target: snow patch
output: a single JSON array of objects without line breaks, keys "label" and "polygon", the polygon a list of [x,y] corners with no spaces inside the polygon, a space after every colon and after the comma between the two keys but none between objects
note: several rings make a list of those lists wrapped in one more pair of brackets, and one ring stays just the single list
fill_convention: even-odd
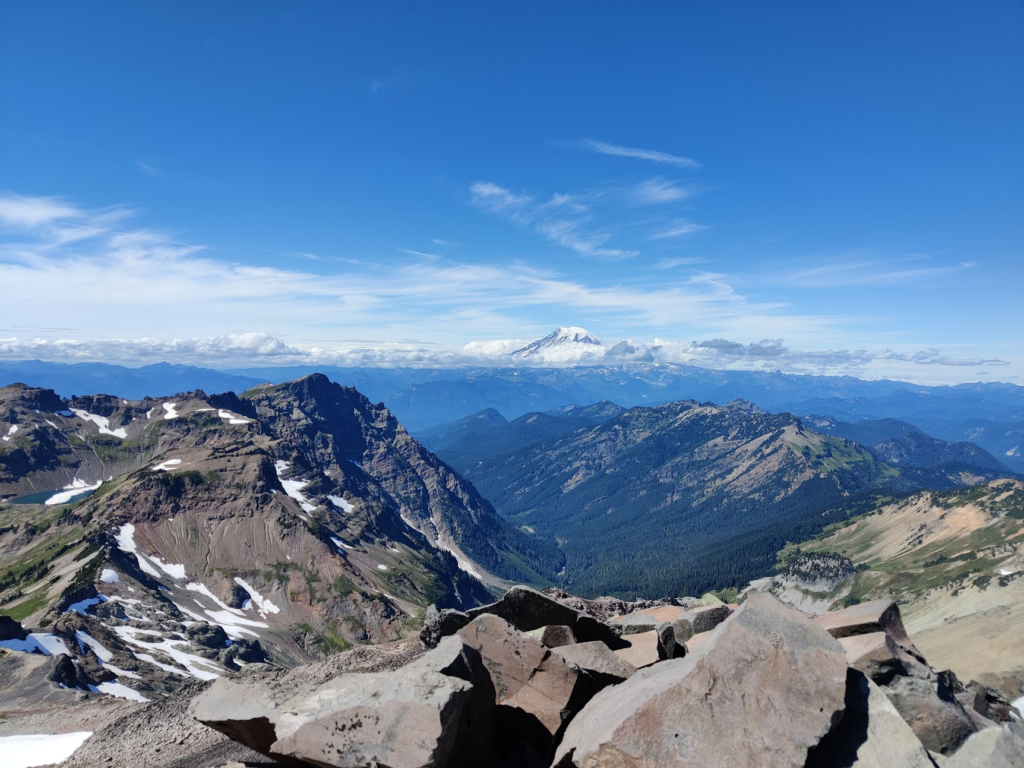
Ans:
[{"label": "snow patch", "polygon": [[92,648],[100,662],[108,662],[113,657],[113,653],[107,649],[100,643],[83,630],[78,630],[75,634],[80,646],[80,649],[84,654],[86,646]]},{"label": "snow patch", "polygon": [[170,459],[152,467],[152,471],[169,471],[181,463],[181,459]]},{"label": "snow patch", "polygon": [[1007,451],[1006,451],[1005,455],[1012,457],[1020,456],[1020,446],[1015,446]]},{"label": "snow patch", "polygon": [[142,679],[141,675],[129,670],[124,670],[108,663],[104,663],[104,668],[114,673],[119,677],[124,677],[132,679],[140,680]]},{"label": "snow patch", "polygon": [[119,583],[119,575],[113,570],[108,568],[101,571],[100,580],[103,583]]},{"label": "snow patch", "polygon": [[87,616],[87,610],[91,607],[107,600],[102,596],[98,596],[93,598],[88,598],[74,603],[68,606],[67,611],[75,612],[83,616]]},{"label": "snow patch", "polygon": [[158,579],[161,575],[153,563],[165,573],[173,578],[184,580],[186,576],[185,568],[183,564],[164,563],[158,556],[147,556],[138,551],[134,538],[135,527],[131,523],[122,525],[115,537],[120,550],[131,553],[135,555],[141,569],[146,573]]},{"label": "snow patch", "polygon": [[1,439],[5,442],[10,441],[10,437],[14,435],[18,430],[18,425],[12,425],[9,429],[8,434]]},{"label": "snow patch", "polygon": [[13,639],[0,641],[0,647],[8,650],[33,653],[39,653],[50,656],[60,654],[71,655],[63,639],[52,634],[46,633],[32,633],[24,640]]},{"label": "snow patch", "polygon": [[161,651],[183,667],[187,672],[159,663],[149,654],[135,654],[137,658],[160,667],[166,671],[170,671],[195,677],[202,680],[211,680],[219,677],[222,670],[216,663],[204,658],[181,651],[176,646],[189,644],[184,640],[171,640],[161,639],[157,642],[150,642],[139,639],[137,635],[150,636],[155,635],[159,637],[159,633],[151,630],[142,630],[130,627],[116,627],[113,631],[126,642],[146,650]]},{"label": "snow patch", "polygon": [[1017,572],[1015,571],[1001,568],[998,573],[1002,576],[1007,576],[1012,575]]},{"label": "snow patch", "polygon": [[77,749],[91,736],[93,732],[73,732],[61,734],[39,734],[6,736],[0,737],[0,752],[3,756],[5,768],[29,768],[60,763],[72,756]]},{"label": "snow patch", "polygon": [[76,478],[70,485],[64,487],[64,489],[50,497],[45,501],[45,505],[58,505],[67,503],[76,497],[89,492],[94,491],[100,487],[103,481],[98,481],[92,485],[88,485],[83,481]]},{"label": "snow patch", "polygon": [[304,511],[309,512],[315,511],[317,507],[311,503],[301,492],[302,488],[309,484],[309,481],[292,479],[287,481],[280,476],[289,470],[290,463],[279,459],[275,464],[275,470],[279,480],[287,495],[299,502],[300,506]]},{"label": "snow patch", "polygon": [[377,569],[381,571],[387,571],[388,569],[387,565],[381,564],[377,564]]},{"label": "snow patch", "polygon": [[146,413],[146,416],[147,420],[150,420],[153,412],[155,409],[150,408]]},{"label": "snow patch", "polygon": [[166,402],[168,403],[163,403],[162,407],[165,412],[163,419],[168,420],[178,418],[180,414],[176,411],[177,403]]},{"label": "snow patch", "polygon": [[98,685],[99,686],[90,685],[89,688],[91,692],[100,692],[120,698],[136,701],[142,703],[150,702],[150,700],[137,691],[125,685],[114,682],[105,682]]},{"label": "snow patch", "polygon": [[250,595],[251,601],[245,601],[248,603],[255,602],[258,611],[263,619],[269,613],[277,614],[281,611],[274,603],[269,600],[264,598],[250,585],[245,581],[239,577],[234,577],[234,581],[244,589]]},{"label": "snow patch", "polygon": [[109,418],[94,414],[80,409],[71,409],[73,413],[84,421],[91,422],[97,425],[100,434],[105,434],[117,437],[124,440],[127,436],[125,428],[121,427],[114,430],[109,429]]},{"label": "snow patch", "polygon": [[228,420],[229,424],[247,424],[250,420],[233,414],[228,411],[222,409],[218,411],[218,416],[223,419]]},{"label": "snow patch", "polygon": [[343,498],[339,496],[329,495],[328,498],[334,505],[346,513],[350,513],[354,511],[354,506]]}]

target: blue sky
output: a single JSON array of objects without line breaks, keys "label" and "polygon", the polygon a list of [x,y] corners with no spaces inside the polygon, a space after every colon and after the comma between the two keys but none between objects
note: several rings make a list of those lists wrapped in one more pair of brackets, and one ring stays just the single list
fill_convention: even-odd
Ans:
[{"label": "blue sky", "polygon": [[715,365],[895,376],[921,381],[1012,380],[1024,376],[1022,249],[1024,238],[1024,5],[996,0],[970,6],[955,2],[547,4],[150,3],[5,3],[0,8],[0,282],[4,287],[0,348],[2,357],[137,362],[167,359],[210,364],[436,360],[473,342],[535,338],[560,325],[582,325],[606,341],[662,342],[664,359],[692,360],[696,343],[725,338],[738,353],[703,361]]}]

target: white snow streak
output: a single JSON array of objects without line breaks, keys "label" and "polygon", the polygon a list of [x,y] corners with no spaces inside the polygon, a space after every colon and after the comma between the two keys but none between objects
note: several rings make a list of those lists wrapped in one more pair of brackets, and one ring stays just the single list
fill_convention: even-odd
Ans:
[{"label": "white snow streak", "polygon": [[176,410],[177,403],[169,403],[163,403],[162,407],[165,411],[164,419],[168,420],[180,417]]},{"label": "white snow streak", "polygon": [[238,584],[250,595],[251,601],[255,603],[262,618],[265,618],[268,613],[278,614],[280,610],[275,604],[268,599],[263,598],[254,588],[245,581],[239,577],[234,577],[234,581]]},{"label": "white snow streak", "polygon": [[100,415],[92,414],[80,409],[72,409],[73,413],[84,421],[91,422],[97,425],[100,434],[105,434],[117,437],[123,439],[127,437],[126,429],[123,426],[112,431],[109,427],[109,419]]}]

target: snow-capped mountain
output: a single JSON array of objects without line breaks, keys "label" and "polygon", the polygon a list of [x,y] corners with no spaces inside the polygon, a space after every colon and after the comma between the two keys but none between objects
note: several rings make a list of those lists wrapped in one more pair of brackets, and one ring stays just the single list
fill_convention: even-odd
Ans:
[{"label": "snow-capped mountain", "polygon": [[547,336],[512,352],[511,357],[518,359],[540,360],[546,362],[561,362],[578,361],[587,357],[600,358],[605,354],[605,344],[582,327],[570,326],[572,327],[560,327]]}]

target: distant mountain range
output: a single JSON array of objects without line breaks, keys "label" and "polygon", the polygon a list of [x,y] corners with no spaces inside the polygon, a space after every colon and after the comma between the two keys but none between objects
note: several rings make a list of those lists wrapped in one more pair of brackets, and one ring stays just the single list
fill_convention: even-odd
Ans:
[{"label": "distant mountain range", "polygon": [[837,435],[823,434],[790,414],[774,415],[741,400],[724,407],[689,400],[653,407],[638,407],[620,413],[605,403],[576,415],[528,414],[510,422],[462,432],[436,448],[437,454],[473,484],[509,521],[558,544],[566,556],[566,569],[556,577],[567,588],[583,594],[640,595],[698,593],[709,588],[741,583],[770,568],[781,545],[844,517],[879,491],[901,494],[920,488],[956,488],[1009,474],[988,452],[969,444],[948,444],[928,437],[912,427],[860,431],[872,437],[868,447],[837,434],[851,427],[829,419],[817,420]]},{"label": "distant mountain range", "polygon": [[491,366],[359,368],[308,366],[243,368],[221,371],[177,365],[160,364],[134,368],[93,363],[67,365],[35,361],[15,363],[0,362],[0,384],[19,382],[50,388],[65,397],[85,392],[100,392],[130,399],[189,390],[242,392],[261,382],[282,383],[319,371],[338,383],[355,387],[375,402],[383,402],[412,433],[430,443],[429,429],[492,409],[506,419],[568,406],[610,401],[625,407],[652,405],[688,399],[723,404],[740,398],[774,413],[825,416],[849,423],[890,418],[907,422],[932,437],[952,442],[970,441],[984,448],[1012,470],[1024,473],[1024,387],[1006,383],[978,383],[949,386],[928,386],[889,380],[868,381],[849,376],[836,377],[786,374],[777,372],[718,370],[688,365],[641,362],[609,362],[607,355],[586,365],[568,365],[609,347],[581,328],[561,328],[546,337],[518,348]]}]

